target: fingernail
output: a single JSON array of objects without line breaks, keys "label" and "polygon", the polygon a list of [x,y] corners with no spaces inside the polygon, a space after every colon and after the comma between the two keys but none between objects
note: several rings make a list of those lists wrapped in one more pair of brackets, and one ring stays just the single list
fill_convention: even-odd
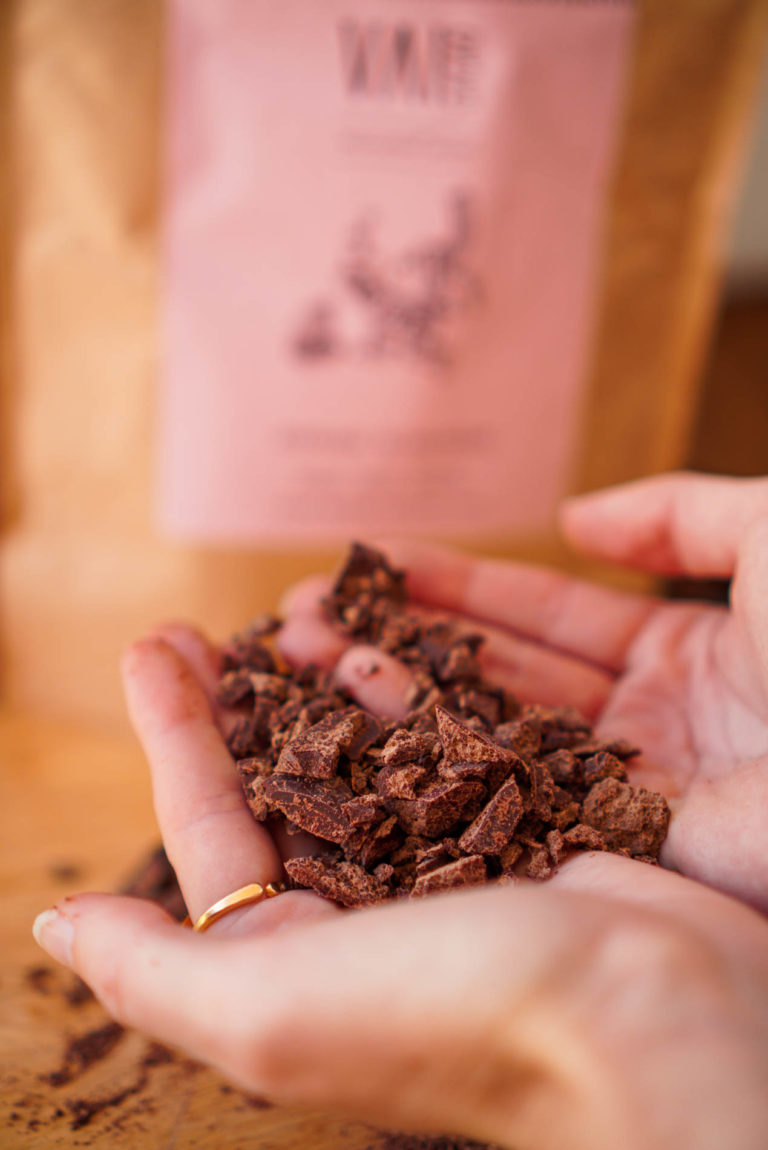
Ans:
[{"label": "fingernail", "polygon": [[33,924],[33,935],[38,944],[56,960],[68,966],[72,965],[72,946],[74,938],[74,927],[72,922],[55,908],[51,908],[38,915]]}]

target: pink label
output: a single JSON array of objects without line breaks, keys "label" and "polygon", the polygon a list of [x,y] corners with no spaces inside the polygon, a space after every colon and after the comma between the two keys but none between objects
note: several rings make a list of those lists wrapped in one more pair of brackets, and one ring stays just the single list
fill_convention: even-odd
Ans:
[{"label": "pink label", "polygon": [[191,539],[250,543],[324,541],[391,530],[436,534],[524,531],[546,526],[564,489],[576,437],[606,191],[617,128],[632,16],[632,5],[616,2],[477,0],[171,0],[165,286],[166,348],[161,445],[161,519],[168,532]]}]

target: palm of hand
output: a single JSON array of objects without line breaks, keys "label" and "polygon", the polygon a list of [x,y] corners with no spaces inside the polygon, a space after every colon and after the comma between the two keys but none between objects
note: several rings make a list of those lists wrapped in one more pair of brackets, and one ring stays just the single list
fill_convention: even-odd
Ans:
[{"label": "palm of hand", "polygon": [[661,859],[668,865],[752,900],[766,885],[765,863],[760,857],[764,829],[759,814],[761,796],[768,797],[768,704],[741,613],[707,605],[657,605],[628,649],[624,668],[617,676],[597,723],[599,730],[623,735],[644,750],[633,779],[666,794],[674,811],[670,834]]}]

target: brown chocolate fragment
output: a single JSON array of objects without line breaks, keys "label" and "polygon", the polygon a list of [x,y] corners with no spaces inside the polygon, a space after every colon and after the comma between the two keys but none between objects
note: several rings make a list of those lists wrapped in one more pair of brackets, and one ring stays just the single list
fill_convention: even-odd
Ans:
[{"label": "brown chocolate fragment", "polygon": [[626,852],[633,856],[657,856],[668,829],[670,811],[664,796],[641,787],[633,787],[615,778],[609,777],[595,784],[589,792],[582,805],[582,821],[600,831],[609,850]]},{"label": "brown chocolate fragment", "polygon": [[435,710],[439,733],[443,748],[443,759],[447,762],[499,762],[512,765],[520,761],[515,753],[504,747],[484,732],[473,729],[465,722],[450,714],[445,708],[438,706]]},{"label": "brown chocolate fragment", "polygon": [[557,866],[568,849],[568,846],[562,833],[556,829],[552,829],[545,835],[545,841],[548,852],[554,866]]},{"label": "brown chocolate fragment", "polygon": [[425,768],[415,763],[383,767],[377,774],[375,783],[377,791],[385,798],[400,799],[415,799],[417,795],[417,786],[426,779],[427,773]]},{"label": "brown chocolate fragment", "polygon": [[504,783],[463,834],[459,840],[460,847],[469,854],[500,855],[509,843],[521,818],[523,811],[523,803],[520,791],[514,779],[510,778]]},{"label": "brown chocolate fragment", "polygon": [[600,751],[585,760],[583,770],[584,783],[587,788],[592,786],[597,782],[610,777],[623,781],[627,781],[627,775],[622,761],[617,757],[606,751]]},{"label": "brown chocolate fragment", "polygon": [[344,842],[350,831],[350,823],[343,804],[352,797],[351,791],[338,779],[328,781],[276,774],[263,781],[262,786],[270,812],[277,809],[299,828],[327,841],[339,844]]},{"label": "brown chocolate fragment", "polygon": [[334,584],[330,594],[323,602],[329,617],[350,634],[362,634],[382,614],[376,609],[382,602],[405,603],[405,573],[392,568],[383,553],[359,543],[353,543],[346,561]]},{"label": "brown chocolate fragment", "polygon": [[535,844],[530,849],[530,860],[525,870],[526,876],[535,881],[543,881],[551,875],[552,871],[552,866],[549,851],[545,845]]},{"label": "brown chocolate fragment", "polygon": [[512,841],[504,850],[501,854],[499,861],[503,874],[512,874],[517,864],[523,853],[524,849],[523,845],[518,841]]},{"label": "brown chocolate fragment", "polygon": [[422,897],[428,894],[439,893],[460,887],[484,883],[487,878],[486,864],[481,854],[465,856],[447,864],[431,870],[417,878],[411,893],[411,897]]},{"label": "brown chocolate fragment", "polygon": [[297,886],[310,888],[320,895],[347,907],[358,907],[378,902],[388,897],[389,893],[387,886],[360,866],[346,861],[339,861],[321,857],[305,857],[286,860],[285,865],[286,872]]},{"label": "brown chocolate fragment", "polygon": [[536,817],[547,822],[551,818],[553,798],[555,793],[553,779],[544,763],[536,760],[531,766],[530,773],[530,787],[529,810]]},{"label": "brown chocolate fragment", "polygon": [[254,818],[260,822],[265,822],[270,813],[270,805],[264,790],[265,777],[261,775],[255,775],[247,779],[241,778],[245,800]]},{"label": "brown chocolate fragment", "polygon": [[564,843],[570,847],[577,847],[592,850],[604,850],[606,845],[604,837],[595,827],[580,823],[565,831],[563,835]]},{"label": "brown chocolate fragment", "polygon": [[276,769],[280,773],[320,779],[330,779],[335,776],[341,754],[345,753],[351,758],[357,759],[381,735],[381,725],[375,717],[359,708],[351,707],[343,710],[332,712],[285,744],[280,754]]},{"label": "brown chocolate fragment", "polygon": [[557,785],[566,788],[572,788],[581,787],[583,780],[583,765],[581,761],[572,750],[563,748],[547,755],[542,760],[548,769],[553,780]]},{"label": "brown chocolate fragment", "polygon": [[541,731],[537,724],[532,721],[519,718],[496,726],[494,737],[499,743],[513,751],[526,762],[530,762],[539,753],[541,741]]},{"label": "brown chocolate fragment", "polygon": [[440,740],[436,733],[428,732],[419,733],[399,727],[389,738],[382,749],[381,758],[383,766],[397,766],[416,763],[422,764],[435,762],[442,752]]},{"label": "brown chocolate fragment", "polygon": [[471,819],[482,803],[487,791],[481,783],[472,781],[462,782],[441,781],[430,784],[414,799],[386,799],[386,808],[396,815],[401,826],[408,834],[421,834],[433,837],[445,834],[460,821]]}]

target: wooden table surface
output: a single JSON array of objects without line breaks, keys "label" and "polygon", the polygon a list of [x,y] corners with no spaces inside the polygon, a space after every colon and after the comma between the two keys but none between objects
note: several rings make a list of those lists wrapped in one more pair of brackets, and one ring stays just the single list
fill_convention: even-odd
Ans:
[{"label": "wooden table surface", "polygon": [[[358,1124],[256,1104],[212,1072],[186,1062],[181,1056],[157,1065],[142,1065],[150,1045],[142,1035],[128,1031],[105,1058],[56,1087],[44,1079],[59,1069],[69,1040],[109,1021],[100,1006],[92,1000],[73,1008],[64,996],[74,983],[71,975],[49,962],[33,941],[29,928],[36,913],[74,889],[115,889],[158,838],[152,811],[148,780],[139,749],[130,739],[0,710],[0,1083],[0,1146],[5,1150],[76,1146],[178,1150],[196,1147],[237,1150],[255,1147],[273,1150],[360,1150],[380,1146],[381,1135]],[[124,1094],[123,1099],[94,1114],[86,1124],[77,1127],[78,1101],[102,1101]]]}]

